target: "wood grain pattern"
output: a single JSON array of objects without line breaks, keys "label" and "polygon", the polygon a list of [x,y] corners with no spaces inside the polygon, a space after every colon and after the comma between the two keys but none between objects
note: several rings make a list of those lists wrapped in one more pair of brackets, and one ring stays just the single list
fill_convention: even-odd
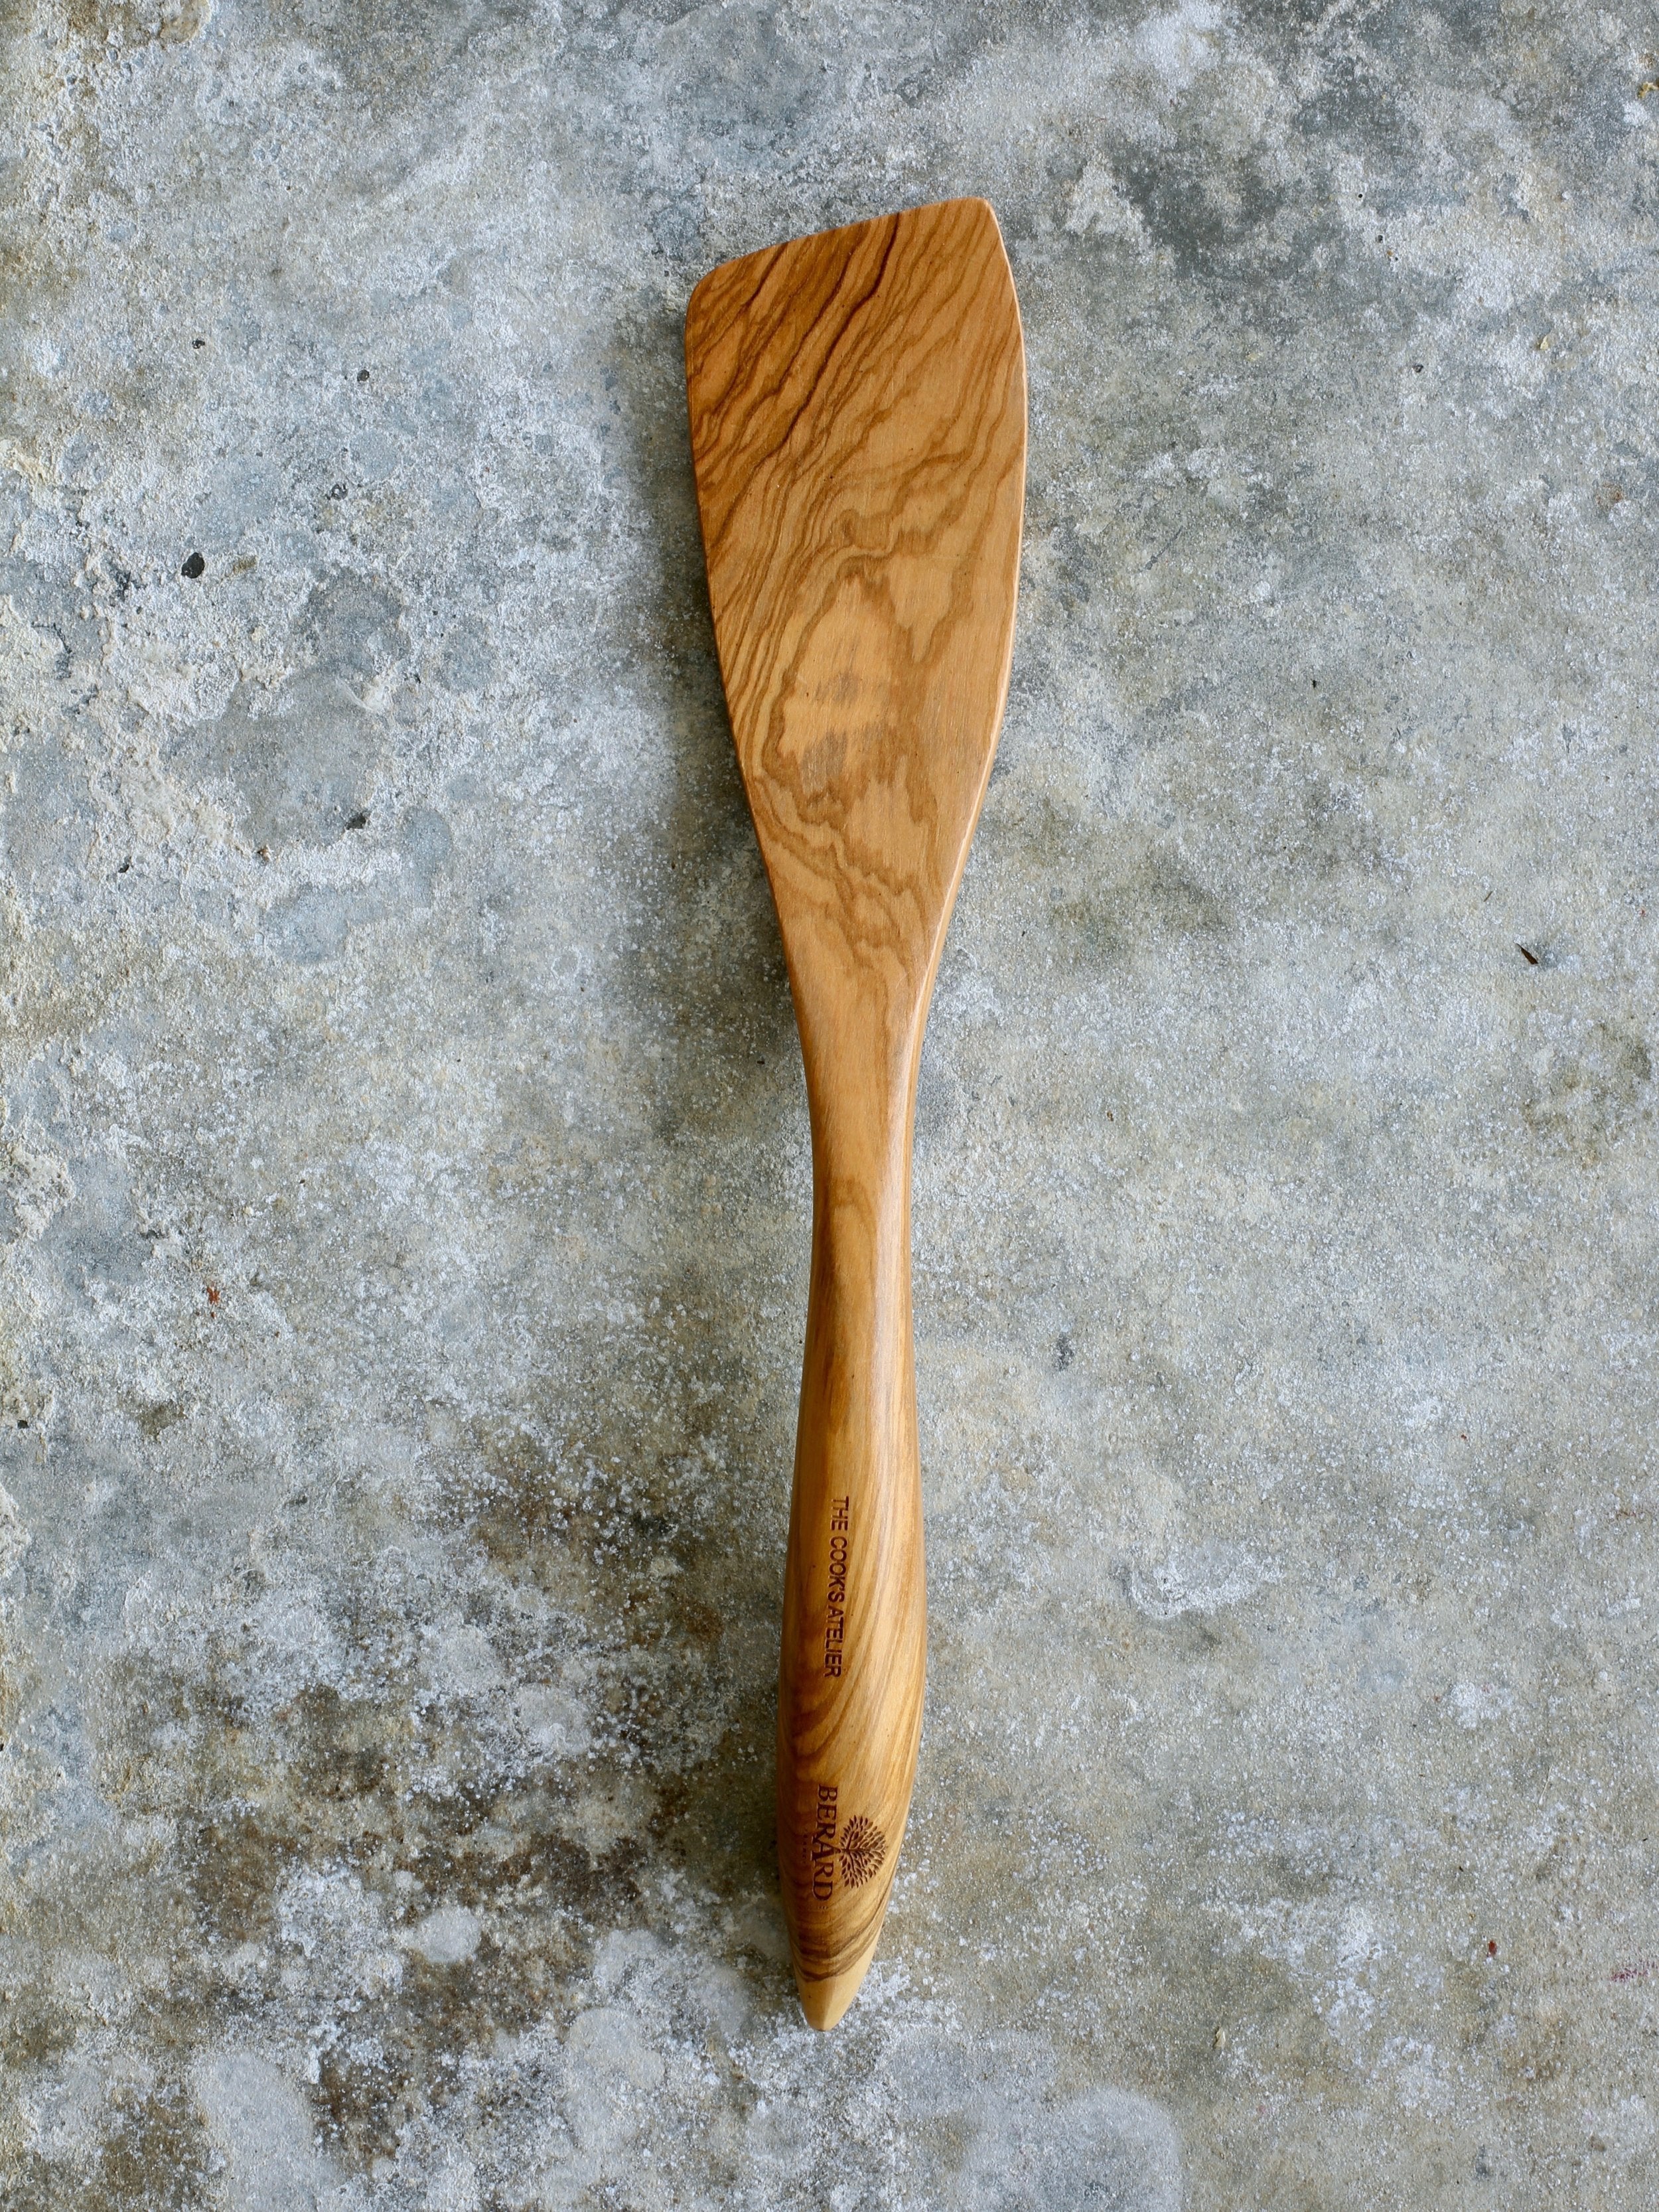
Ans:
[{"label": "wood grain pattern", "polygon": [[989,773],[1009,678],[1023,506],[1026,428],[1024,349],[1012,283],[994,214],[982,200],[958,200],[797,240],[717,268],[696,288],[686,320],[687,379],[697,486],[714,621],[737,751],[782,931],[804,1058],[815,1158],[812,1261],[786,1581],[780,1682],[778,1814],[780,1868],[797,1980],[808,2021],[831,2027],[852,2001],[877,1946],[909,1806],[921,1723],[927,1626],[911,1334],[909,1185],[915,1086],[927,1011],[942,943]]}]

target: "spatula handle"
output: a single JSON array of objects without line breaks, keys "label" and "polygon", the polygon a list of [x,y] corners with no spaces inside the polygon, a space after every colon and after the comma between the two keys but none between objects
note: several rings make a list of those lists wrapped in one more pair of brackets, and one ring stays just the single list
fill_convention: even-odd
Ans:
[{"label": "spatula handle", "polygon": [[909,1805],[920,1738],[926,1668],[926,1618],[921,1504],[916,1436],[909,1269],[909,1084],[903,1085],[889,1127],[860,1141],[814,1113],[814,1220],[811,1275],[787,1568],[779,1703],[778,1846],[784,1905],[803,2009],[812,2026],[831,2027],[854,1996],[880,1935]]}]

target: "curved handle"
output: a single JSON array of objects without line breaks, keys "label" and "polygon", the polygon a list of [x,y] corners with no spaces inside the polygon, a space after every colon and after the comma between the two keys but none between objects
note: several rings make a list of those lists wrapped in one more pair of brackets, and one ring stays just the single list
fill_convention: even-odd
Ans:
[{"label": "curved handle", "polygon": [[919,1745],[926,1670],[926,1615],[921,1504],[915,1419],[909,1267],[910,1111],[900,1109],[881,1142],[851,1143],[815,1115],[812,1264],[786,1576],[779,1699],[777,1832],[783,1901],[802,2008],[814,2027],[831,2027],[851,2003],[877,1947],[911,1797]]}]

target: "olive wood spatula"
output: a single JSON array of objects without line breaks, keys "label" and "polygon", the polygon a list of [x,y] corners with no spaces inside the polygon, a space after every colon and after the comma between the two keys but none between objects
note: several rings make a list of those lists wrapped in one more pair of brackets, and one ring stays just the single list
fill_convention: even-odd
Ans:
[{"label": "olive wood spatula", "polygon": [[779,1708],[777,1832],[783,1899],[801,2005],[813,2027],[832,2027],[854,1999],[878,1942],[912,1793],[923,1706],[926,1620],[909,1281],[910,1154],[919,1062],[931,988],[992,762],[1009,682],[1027,448],[1024,347],[1012,276],[994,213],[981,199],[958,199],[799,240],[719,266],[696,287],[686,319],[687,382],[698,499],[720,663],[744,782],[776,905],[805,1061],[815,1165],[811,1268],[784,1599]]}]

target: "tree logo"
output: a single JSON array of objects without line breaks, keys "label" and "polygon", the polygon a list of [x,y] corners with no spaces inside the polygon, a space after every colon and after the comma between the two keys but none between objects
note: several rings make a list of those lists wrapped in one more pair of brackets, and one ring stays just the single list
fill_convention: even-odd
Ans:
[{"label": "tree logo", "polygon": [[883,1832],[866,1816],[856,1816],[848,1822],[839,1849],[842,1876],[849,1887],[861,1887],[878,1871],[885,1856],[885,1839]]}]

